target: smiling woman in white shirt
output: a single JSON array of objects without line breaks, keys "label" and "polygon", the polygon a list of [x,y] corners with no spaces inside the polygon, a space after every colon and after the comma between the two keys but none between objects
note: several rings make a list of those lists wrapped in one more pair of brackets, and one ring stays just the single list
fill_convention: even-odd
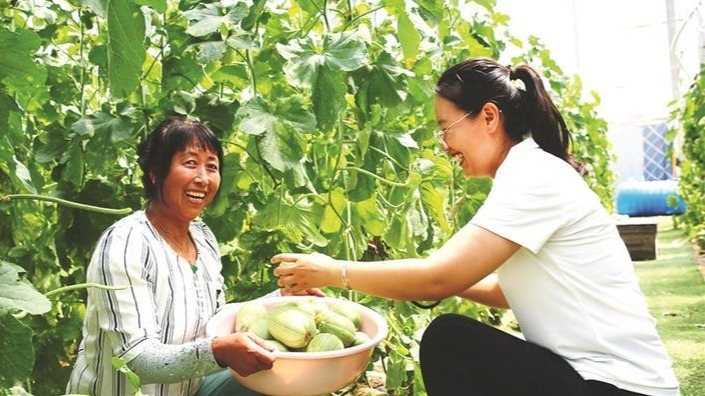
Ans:
[{"label": "smiling woman in white shirt", "polygon": [[488,305],[513,309],[525,339],[521,339],[465,316],[450,314],[437,317],[422,334],[420,363],[428,395],[540,396],[677,396],[681,393],[673,369],[646,305],[627,250],[618,233],[614,221],[582,178],[586,169],[569,155],[570,134],[562,117],[543,86],[541,77],[531,66],[508,67],[489,59],[472,59],[454,65],[443,73],[436,86],[435,108],[443,151],[455,158],[467,177],[493,177],[493,186],[485,202],[472,219],[433,254],[425,258],[371,262],[348,262],[317,254],[282,253],[272,258],[273,263],[286,262],[291,264],[274,269],[280,286],[292,291],[330,285],[397,300],[432,300],[457,295]]},{"label": "smiling woman in white shirt", "polygon": [[[133,391],[125,375],[112,367],[111,357],[119,357],[140,377],[142,393],[155,396],[194,395],[256,395],[237,383],[225,368],[231,368],[244,376],[272,367],[274,356],[262,340],[251,334],[239,333],[213,338],[206,337],[205,324],[225,303],[221,260],[216,239],[209,227],[197,218],[218,192],[222,175],[223,153],[219,140],[205,124],[187,120],[171,119],[160,124],[138,147],[139,163],[148,204],[146,209],[125,217],[108,228],[100,237],[87,270],[87,282],[124,288],[116,290],[89,288],[83,334],[66,393],[92,395],[130,395]],[[317,290],[303,290],[301,294],[322,294]],[[277,289],[268,296],[281,294]]]}]

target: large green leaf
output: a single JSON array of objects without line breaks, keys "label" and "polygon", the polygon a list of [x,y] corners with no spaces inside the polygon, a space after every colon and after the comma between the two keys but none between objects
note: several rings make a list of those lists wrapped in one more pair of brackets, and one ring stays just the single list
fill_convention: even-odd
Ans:
[{"label": "large green leaf", "polygon": [[43,67],[33,61],[32,56],[39,48],[41,41],[38,35],[31,31],[19,28],[15,31],[10,31],[4,28],[0,28],[0,67],[0,83],[15,91],[21,91],[43,85],[45,82],[47,73]]},{"label": "large green leaf", "polygon": [[[387,51],[381,53],[369,67],[361,70],[354,75],[359,87],[356,98],[358,104],[362,109],[368,111],[376,102],[385,107],[394,107],[402,103],[406,100],[408,87],[406,81],[407,77],[413,77],[414,73],[400,66]],[[428,99],[428,95],[424,95],[424,100]]]},{"label": "large green leaf", "polygon": [[292,128],[297,131],[306,132],[312,132],[315,128],[315,117],[305,109],[301,100],[297,97],[278,99],[271,105],[260,98],[255,98],[249,101],[238,110],[238,116],[241,117],[240,130],[253,135],[260,135],[268,131],[273,133],[276,129],[276,125],[281,124]]},{"label": "large green leaf", "polygon": [[304,237],[309,241],[320,247],[327,245],[327,239],[321,235],[318,229],[321,219],[322,210],[319,206],[303,200],[293,204],[279,200],[271,200],[267,205],[259,210],[253,220],[254,224],[264,228],[284,227],[288,229],[300,238],[297,243],[302,241]]},{"label": "large green leaf", "polygon": [[51,309],[51,305],[50,301],[35,289],[24,277],[25,270],[19,266],[4,261],[0,261],[0,313],[12,312],[16,310],[20,310],[25,311],[31,314],[43,314]]},{"label": "large green leaf", "polygon": [[303,151],[298,141],[292,133],[284,126],[278,123],[274,126],[274,131],[268,131],[259,142],[259,146],[262,157],[271,165],[281,172],[301,167],[301,162],[303,155]]},{"label": "large green leaf", "polygon": [[385,219],[378,205],[377,199],[377,195],[375,195],[369,199],[353,203],[353,209],[354,217],[363,229],[371,235],[376,236],[383,236],[386,229]]},{"label": "large green leaf", "polygon": [[368,63],[367,52],[364,42],[353,33],[345,33],[336,35],[325,36],[322,42],[310,36],[304,39],[292,41],[289,45],[277,44],[277,51],[289,62],[284,66],[284,71],[292,85],[301,88],[308,88],[315,82],[317,73],[323,65],[327,65],[332,69],[339,69],[345,71],[354,71]]},{"label": "large green leaf", "polygon": [[332,69],[328,64],[323,64],[318,70],[312,85],[311,94],[311,98],[315,115],[318,122],[319,129],[326,131],[331,129],[337,120],[339,115],[346,107],[346,102],[345,98],[346,88],[342,74],[338,70]]},{"label": "large green leaf", "polygon": [[72,125],[71,129],[79,135],[87,136],[101,135],[108,136],[111,141],[116,142],[125,140],[129,138],[132,131],[132,127],[128,120],[120,117],[114,117],[103,112],[98,112],[96,114],[84,117]]},{"label": "large green leaf", "polygon": [[258,146],[263,159],[278,171],[283,172],[292,171],[294,178],[294,184],[298,187],[307,184],[302,163],[304,156],[302,145],[303,140],[300,131],[313,131],[315,118],[303,108],[297,97],[280,99],[271,105],[260,98],[256,98],[243,105],[238,111],[241,121],[239,128],[246,133],[259,136]]},{"label": "large green leaf", "polygon": [[145,23],[144,16],[139,7],[129,0],[109,0],[107,4],[108,46],[108,71],[110,87],[114,95],[118,97],[124,97],[133,93],[138,88],[143,64],[146,58],[146,51],[144,46],[145,32]]},{"label": "large green leaf", "polygon": [[397,27],[398,31],[398,37],[401,45],[405,60],[410,63],[413,63],[417,56],[420,50],[421,37],[420,33],[406,12],[400,12],[398,16],[398,23]]},{"label": "large green leaf", "polygon": [[227,6],[222,3],[212,3],[208,4],[199,4],[195,9],[183,12],[183,15],[190,23],[185,33],[198,37],[205,36],[218,31],[224,26],[226,29],[230,30],[249,14],[249,9],[245,3],[238,3],[233,7]]},{"label": "large green leaf", "polygon": [[313,107],[320,129],[329,130],[335,123],[340,113],[346,106],[345,95],[347,91],[342,71],[354,71],[365,65],[368,61],[365,44],[356,35],[349,33],[325,36],[321,43],[310,37],[294,41],[288,45],[278,44],[277,49],[282,56],[288,61],[284,67],[284,71],[291,84],[299,88],[310,88]]},{"label": "large green leaf", "polygon": [[34,365],[35,358],[32,337],[34,333],[31,328],[24,324],[8,313],[0,313],[0,366],[4,368],[0,372],[0,388],[9,388],[13,386],[18,382],[24,381],[30,374]]}]

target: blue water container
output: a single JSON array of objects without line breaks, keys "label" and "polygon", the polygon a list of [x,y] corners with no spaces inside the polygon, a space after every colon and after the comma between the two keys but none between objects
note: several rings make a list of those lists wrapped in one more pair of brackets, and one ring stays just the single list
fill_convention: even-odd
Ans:
[{"label": "blue water container", "polygon": [[[615,196],[616,202],[616,210],[618,214],[636,217],[643,216],[676,215],[685,213],[686,205],[678,193],[678,184],[677,180],[660,180],[656,181],[628,181],[620,183],[617,187]],[[675,206],[668,203],[675,202]]]}]

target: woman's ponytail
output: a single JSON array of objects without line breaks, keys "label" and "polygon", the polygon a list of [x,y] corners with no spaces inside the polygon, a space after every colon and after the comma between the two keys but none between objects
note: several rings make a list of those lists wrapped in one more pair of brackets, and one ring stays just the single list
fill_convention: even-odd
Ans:
[{"label": "woman's ponytail", "polygon": [[513,70],[510,66],[509,80],[519,80],[524,86],[519,85],[517,89],[524,89],[525,115],[525,120],[532,137],[543,150],[567,162],[572,166],[582,175],[587,173],[585,167],[573,158],[569,151],[572,139],[566,123],[545,89],[540,75],[531,67],[527,65],[522,65]]}]

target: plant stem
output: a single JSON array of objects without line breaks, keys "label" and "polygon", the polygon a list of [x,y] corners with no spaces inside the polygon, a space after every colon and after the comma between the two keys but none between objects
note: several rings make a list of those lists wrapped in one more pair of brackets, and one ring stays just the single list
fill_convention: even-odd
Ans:
[{"label": "plant stem", "polygon": [[401,187],[408,187],[408,181],[403,183],[391,181],[364,169],[357,167],[342,167],[341,170],[345,170],[356,171],[364,174],[374,178],[384,183],[392,186]]},{"label": "plant stem", "polygon": [[121,290],[129,288],[129,286],[110,286],[94,283],[81,283],[77,284],[65,286],[52,290],[43,295],[48,298],[56,294],[73,290],[85,288],[96,288],[106,290]]},{"label": "plant stem", "polygon": [[55,197],[47,196],[36,194],[10,194],[2,197],[0,200],[4,202],[8,202],[12,200],[24,199],[33,200],[46,201],[73,208],[105,214],[122,215],[128,214],[132,212],[132,208],[114,209],[101,207],[85,204],[75,202]]}]

